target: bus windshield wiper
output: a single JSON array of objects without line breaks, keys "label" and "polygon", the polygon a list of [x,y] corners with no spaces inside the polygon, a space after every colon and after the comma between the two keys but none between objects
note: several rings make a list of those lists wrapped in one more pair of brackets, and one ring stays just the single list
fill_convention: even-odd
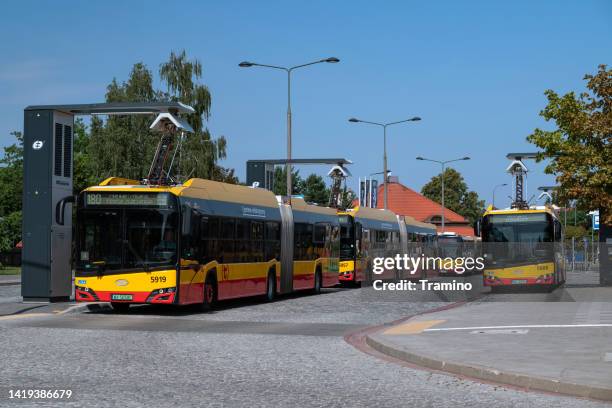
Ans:
[{"label": "bus windshield wiper", "polygon": [[148,263],[139,256],[139,255],[132,246],[130,242],[128,240],[124,240],[123,242],[134,256],[135,257],[137,262],[135,263],[136,267],[141,265],[145,271],[146,272],[150,271],[149,270]]}]

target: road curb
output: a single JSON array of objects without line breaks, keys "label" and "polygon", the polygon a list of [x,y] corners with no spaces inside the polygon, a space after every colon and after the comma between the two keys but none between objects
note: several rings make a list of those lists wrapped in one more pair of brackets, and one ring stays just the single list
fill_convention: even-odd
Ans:
[{"label": "road curb", "polygon": [[12,281],[8,281],[0,282],[0,286],[18,285],[22,284],[21,283],[21,280],[16,280]]},{"label": "road curb", "polygon": [[536,377],[491,368],[440,360],[430,357],[417,354],[390,344],[375,336],[381,329],[373,333],[366,334],[365,341],[368,346],[383,354],[421,367],[464,377],[517,387],[526,390],[534,390],[592,399],[612,401],[612,388],[604,388],[587,385],[571,383],[558,380]]}]

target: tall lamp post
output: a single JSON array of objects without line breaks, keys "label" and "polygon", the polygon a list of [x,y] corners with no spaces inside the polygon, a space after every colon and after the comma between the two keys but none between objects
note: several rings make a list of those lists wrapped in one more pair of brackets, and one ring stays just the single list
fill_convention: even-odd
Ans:
[{"label": "tall lamp post", "polygon": [[356,118],[350,118],[348,122],[357,123],[364,123],[379,126],[383,128],[383,143],[384,153],[383,157],[384,191],[384,209],[388,209],[388,201],[387,172],[387,160],[386,137],[386,130],[388,126],[389,126],[406,122],[416,121],[420,121],[422,118],[414,116],[416,117],[399,121],[387,123],[380,123],[368,121],[361,120]]},{"label": "tall lamp post", "polygon": [[276,69],[285,71],[287,74],[287,149],[287,162],[285,167],[287,175],[287,194],[291,201],[292,189],[292,168],[291,164],[292,152],[292,124],[291,101],[291,72],[296,69],[321,63],[338,63],[340,59],[333,57],[319,60],[304,64],[288,67],[277,66],[257,63],[246,61],[239,63],[239,66],[244,68],[253,67],[262,67]]},{"label": "tall lamp post", "polygon": [[445,231],[445,195],[444,184],[445,168],[446,164],[453,162],[466,160],[470,160],[470,157],[466,157],[450,160],[445,161],[441,161],[430,159],[424,158],[420,156],[416,158],[417,160],[434,162],[440,164],[442,169],[441,178],[441,206],[442,204],[441,216],[442,220],[441,221],[442,233],[446,232]]},{"label": "tall lamp post", "polygon": [[494,186],[493,190],[492,199],[492,205],[494,209],[495,207],[495,193],[496,189],[500,187],[506,186],[509,184],[505,183],[501,183],[503,184],[499,184],[495,186]]}]

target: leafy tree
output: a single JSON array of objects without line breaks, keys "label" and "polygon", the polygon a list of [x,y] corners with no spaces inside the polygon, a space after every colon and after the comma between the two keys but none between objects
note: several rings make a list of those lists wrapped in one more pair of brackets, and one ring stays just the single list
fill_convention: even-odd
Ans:
[{"label": "leafy tree", "polygon": [[[171,53],[168,61],[160,65],[160,79],[166,86],[166,91],[155,90],[153,73],[141,62],[134,65],[126,82],[119,83],[115,78],[107,87],[106,102],[132,102],[179,101],[193,106],[196,113],[186,115],[186,119],[194,129],[194,133],[186,135],[182,140],[174,163],[173,172],[181,180],[193,177],[207,178],[234,183],[238,182],[233,170],[220,167],[216,162],[226,157],[227,143],[223,136],[214,139],[202,123],[210,116],[211,97],[207,87],[197,82],[202,76],[201,63],[197,60],[189,61],[184,51],[179,54]],[[92,118],[89,142],[86,150],[91,166],[88,173],[98,175],[98,180],[111,176],[120,176],[135,179],[141,179],[147,176],[152,158],[159,142],[159,134],[148,129],[154,117],[147,115],[127,115],[125,116],[110,116],[105,122],[97,118]]]},{"label": "leafy tree", "polygon": [[612,134],[612,69],[607,69],[606,65],[600,65],[596,75],[585,75],[587,91],[577,96],[573,91],[561,96],[552,90],[544,91],[549,103],[539,114],[547,121],[554,121],[557,128],[551,131],[536,129],[526,139],[543,150],[538,160],[550,159],[545,171],[549,174],[554,174],[560,187],[556,192],[560,205],[566,205],[571,200],[577,200],[577,207],[584,211],[599,209],[602,221],[608,224],[612,224],[612,148],[611,144]]},{"label": "leafy tree", "polygon": [[[0,217],[0,251],[7,251],[15,247],[15,246],[21,239],[22,213],[21,211],[15,211],[4,217]],[[17,199],[21,200],[21,196]]]},{"label": "leafy tree", "polygon": [[91,185],[95,184],[99,181],[92,171],[92,166],[90,157],[88,153],[88,146],[91,139],[84,121],[80,118],[76,118],[74,123],[73,164],[74,168],[73,181],[73,188],[74,194],[77,194],[84,189]]},{"label": "leafy tree", "polygon": [[184,50],[179,54],[171,53],[168,61],[160,65],[160,77],[167,85],[167,94],[163,95],[167,99],[188,104],[194,108],[195,114],[186,115],[187,120],[194,130],[194,134],[188,136],[184,142],[178,167],[179,173],[187,177],[197,177],[215,179],[232,173],[228,179],[222,178],[217,180],[229,182],[234,182],[233,171],[217,169],[216,162],[226,157],[226,140],[223,135],[216,139],[212,139],[209,131],[203,126],[203,119],[208,119],[210,115],[211,103],[211,94],[206,86],[195,82],[202,77],[202,67],[200,62],[196,59],[189,61]]},{"label": "leafy tree", "polygon": [[[274,185],[273,190],[274,194],[283,196],[287,194],[286,176],[287,172],[286,171],[285,166],[277,166],[274,170]],[[295,170],[292,166],[292,187],[293,191],[292,194],[301,194],[302,179],[299,174],[299,170]]]},{"label": "leafy tree", "polygon": [[[477,193],[473,191],[469,191],[468,187],[460,173],[452,168],[446,168],[444,173],[445,191],[445,207],[463,216],[473,223],[484,213],[484,200],[480,200]],[[441,203],[441,187],[442,173],[431,179],[427,184],[423,186],[421,193],[428,198],[436,202]]]},{"label": "leafy tree", "polygon": [[4,153],[0,161],[0,217],[4,217],[16,211],[20,211],[22,204],[23,178],[23,136],[21,132],[12,132],[10,135],[16,139],[16,142],[4,148]]},{"label": "leafy tree", "polygon": [[300,186],[298,188],[303,196],[306,202],[315,203],[321,205],[328,205],[329,201],[330,194],[330,190],[326,186],[324,179],[320,176],[315,174],[310,174],[306,179],[302,181]]},{"label": "leafy tree", "polygon": [[12,132],[11,136],[15,137],[16,142],[4,148],[4,153],[0,161],[0,251],[7,251],[14,247],[17,242],[21,239],[21,216],[23,181],[23,137],[21,132]]}]

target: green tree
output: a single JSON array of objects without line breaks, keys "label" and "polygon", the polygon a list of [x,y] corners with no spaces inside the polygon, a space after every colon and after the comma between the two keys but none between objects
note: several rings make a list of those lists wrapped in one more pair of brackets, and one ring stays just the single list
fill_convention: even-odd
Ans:
[{"label": "green tree", "polygon": [[[273,190],[274,194],[283,196],[287,195],[286,174],[287,174],[285,166],[277,166],[274,170],[274,185]],[[292,195],[301,194],[302,179],[299,174],[299,170],[295,170],[295,168],[292,168],[292,188],[293,190]]]},{"label": "green tree", "polygon": [[303,196],[306,202],[315,203],[319,205],[328,205],[329,203],[330,191],[327,187],[324,180],[321,176],[314,174],[310,174],[305,180],[301,181],[301,184],[298,188]]},{"label": "green tree", "polygon": [[[473,223],[484,213],[484,200],[480,200],[477,193],[469,190],[461,174],[453,168],[447,168],[444,173],[445,189],[445,207],[463,216]],[[441,203],[441,187],[442,173],[431,179],[427,184],[423,186],[421,193],[428,198],[436,202]]]},{"label": "green tree", "polygon": [[[195,114],[184,115],[195,132],[179,138],[175,143],[179,147],[172,172],[182,181],[192,177],[206,178],[233,183],[237,182],[233,169],[227,169],[217,165],[218,161],[226,157],[227,143],[225,137],[213,138],[203,124],[210,116],[211,102],[210,93],[206,87],[198,82],[202,75],[202,66],[198,60],[189,61],[184,51],[178,54],[171,52],[169,60],[160,66],[160,80],[166,87],[165,91],[155,90],[153,74],[143,63],[136,63],[133,67],[127,81],[120,83],[114,78],[107,88],[106,102],[134,102],[177,101],[194,106]],[[150,131],[149,127],[154,118],[150,115],[128,115],[124,116],[110,116],[106,121],[96,118],[92,119],[86,152],[90,166],[85,177],[90,179],[90,175],[97,175],[98,181],[111,176],[120,176],[139,180],[147,176],[160,136],[157,132]]]},{"label": "green tree", "polygon": [[23,176],[23,138],[22,133],[17,131],[9,133],[17,142],[5,147],[2,158],[0,158],[0,217],[4,217],[16,211],[20,211],[22,206]]},{"label": "green tree", "polygon": [[7,251],[15,247],[15,246],[21,239],[22,213],[21,211],[15,211],[6,216],[0,218],[0,251]]},{"label": "green tree", "polygon": [[21,239],[21,215],[23,183],[23,137],[21,132],[12,132],[11,135],[15,138],[16,142],[4,148],[3,156],[0,159],[0,251],[5,251],[14,248],[15,244]]},{"label": "green tree", "polygon": [[98,181],[92,172],[92,168],[88,152],[88,148],[90,140],[90,135],[84,122],[81,118],[76,118],[74,123],[73,164],[74,169],[73,180],[73,188],[74,194],[77,194],[84,189]]},{"label": "green tree", "polygon": [[587,91],[577,96],[573,91],[561,96],[552,90],[544,91],[549,103],[539,114],[547,121],[554,121],[557,129],[550,131],[536,129],[526,139],[542,150],[538,160],[550,159],[545,169],[546,173],[555,175],[560,188],[555,191],[561,205],[566,205],[571,200],[577,200],[577,207],[584,211],[599,209],[602,221],[608,224],[612,223],[612,148],[611,144],[612,134],[612,69],[607,69],[606,65],[600,65],[597,74],[585,76]]}]

